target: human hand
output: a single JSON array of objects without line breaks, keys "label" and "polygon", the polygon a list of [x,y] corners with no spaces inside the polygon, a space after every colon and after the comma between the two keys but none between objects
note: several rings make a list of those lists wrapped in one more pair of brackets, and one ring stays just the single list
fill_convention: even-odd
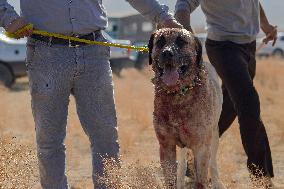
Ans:
[{"label": "human hand", "polygon": [[15,38],[18,39],[25,37],[31,36],[33,32],[33,28],[27,27],[27,29],[23,29],[24,27],[28,25],[28,23],[23,19],[25,18],[20,17],[16,19],[6,28],[6,31],[11,34],[15,35]]},{"label": "human hand", "polygon": [[262,27],[261,27],[266,36],[264,40],[263,38],[263,43],[267,44],[269,41],[273,41],[272,47],[273,46],[274,46],[276,42],[277,38],[277,26],[273,26],[269,24],[265,24],[267,25],[262,25]]},{"label": "human hand", "polygon": [[166,28],[181,28],[182,30],[183,26],[181,24],[174,19],[169,19],[165,21],[159,24],[158,23],[157,29]]},{"label": "human hand", "polygon": [[176,12],[175,15],[176,20],[182,24],[184,28],[193,33],[193,31],[190,24],[190,13],[188,11],[184,10],[180,10]]}]

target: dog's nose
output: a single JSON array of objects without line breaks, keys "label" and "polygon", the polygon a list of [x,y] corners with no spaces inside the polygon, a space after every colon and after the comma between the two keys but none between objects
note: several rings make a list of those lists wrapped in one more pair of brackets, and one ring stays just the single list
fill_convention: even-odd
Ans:
[{"label": "dog's nose", "polygon": [[162,52],[162,54],[163,58],[170,59],[174,56],[173,52],[170,50],[166,50]]}]

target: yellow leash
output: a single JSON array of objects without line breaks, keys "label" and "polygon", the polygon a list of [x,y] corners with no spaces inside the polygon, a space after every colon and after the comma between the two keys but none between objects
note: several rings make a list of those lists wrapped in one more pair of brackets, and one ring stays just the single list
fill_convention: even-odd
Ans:
[{"label": "yellow leash", "polygon": [[[130,49],[138,51],[147,52],[149,51],[147,47],[141,47],[129,45],[118,44],[107,42],[101,42],[82,39],[76,37],[61,35],[63,34],[51,33],[46,31],[38,30],[33,30],[33,34],[36,34],[49,37],[61,38],[62,39],[73,41],[84,43],[94,45],[109,46],[113,47]],[[32,24],[28,24],[28,25],[22,28],[16,32],[15,33],[11,33],[5,32],[5,35],[8,37],[12,38],[16,38],[17,34],[21,33],[26,30],[34,28]]]}]

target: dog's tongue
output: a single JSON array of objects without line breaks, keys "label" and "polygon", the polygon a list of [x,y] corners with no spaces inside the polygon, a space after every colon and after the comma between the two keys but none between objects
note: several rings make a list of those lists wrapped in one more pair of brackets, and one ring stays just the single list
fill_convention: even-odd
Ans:
[{"label": "dog's tongue", "polygon": [[177,69],[171,68],[166,68],[164,74],[162,76],[162,80],[166,85],[171,86],[175,85],[177,82],[179,78],[179,75]]}]

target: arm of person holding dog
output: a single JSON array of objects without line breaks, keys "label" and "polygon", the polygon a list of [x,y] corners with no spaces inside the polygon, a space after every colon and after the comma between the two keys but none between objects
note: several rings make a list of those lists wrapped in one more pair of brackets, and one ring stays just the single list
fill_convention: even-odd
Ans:
[{"label": "arm of person holding dog", "polygon": [[265,33],[266,37],[263,41],[266,45],[269,41],[273,41],[272,46],[274,46],[276,42],[277,38],[277,26],[274,26],[270,24],[267,18],[263,8],[261,4],[261,3],[259,4],[260,8],[260,25],[263,32]]},{"label": "arm of person holding dog", "polygon": [[180,22],[183,26],[184,28],[192,32],[194,32],[193,31],[190,24],[190,15],[200,4],[200,0],[177,0],[177,2],[175,8],[175,17],[179,23]]},{"label": "arm of person holding dog", "polygon": [[182,28],[182,25],[176,21],[176,19],[169,13],[169,9],[166,5],[162,5],[156,0],[142,0],[144,1],[138,0],[126,0],[130,5],[138,11],[144,16],[159,24],[163,27],[170,28]]},{"label": "arm of person holding dog", "polygon": [[[5,28],[4,29],[8,32],[11,33],[13,33],[19,30],[24,27],[28,24],[24,19],[24,18],[19,16],[11,5],[5,0],[0,0],[0,26]],[[18,34],[17,38],[21,38],[26,36],[30,36],[32,33],[32,29],[28,29]]]}]

